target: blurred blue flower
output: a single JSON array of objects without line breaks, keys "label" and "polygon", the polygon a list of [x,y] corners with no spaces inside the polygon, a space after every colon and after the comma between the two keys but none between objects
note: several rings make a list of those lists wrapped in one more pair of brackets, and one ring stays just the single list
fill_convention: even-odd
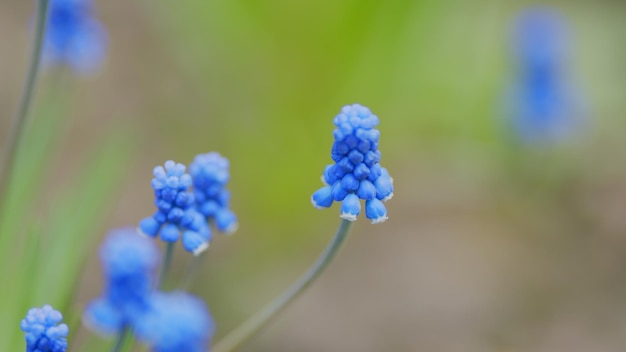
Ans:
[{"label": "blurred blue flower", "polygon": [[176,242],[182,233],[182,241],[184,249],[197,255],[207,248],[211,237],[210,229],[206,220],[195,208],[195,202],[194,195],[190,191],[192,180],[191,176],[185,172],[187,168],[182,164],[169,160],[162,166],[155,167],[153,171],[152,187],[155,195],[155,204],[158,210],[153,216],[145,218],[139,223],[139,228],[142,233],[155,238],[159,233],[162,240],[168,242]]},{"label": "blurred blue flower", "polygon": [[26,352],[65,352],[67,348],[67,342],[66,338],[69,332],[67,324],[59,324],[62,320],[62,314],[54,309],[49,305],[45,305],[41,308],[33,308],[29,310],[25,318],[21,321],[20,326],[21,330],[25,333],[26,345]]},{"label": "blurred blue flower", "polygon": [[150,304],[151,309],[136,324],[134,328],[138,338],[151,346],[153,352],[205,352],[215,330],[215,325],[209,312],[202,300],[182,292],[175,292],[171,293],[156,293],[151,297]]},{"label": "blurred blue flower", "polygon": [[384,222],[387,218],[387,212],[383,202],[393,197],[393,184],[392,179],[386,169],[381,167],[379,163],[381,154],[378,149],[379,137],[379,131],[374,128],[379,122],[378,117],[367,108],[358,104],[344,106],[341,111],[335,118],[334,141],[331,152],[331,156],[335,164],[326,166],[321,180],[327,185],[313,194],[311,199],[314,206],[318,208],[326,208],[331,206],[334,201],[342,201],[341,218],[354,222],[361,211],[361,200],[365,200],[366,210],[366,217],[374,223]]},{"label": "blurred blue flower", "polygon": [[207,218],[207,220],[213,222],[219,231],[228,234],[233,233],[238,228],[237,217],[229,208],[230,198],[230,192],[225,188],[230,178],[228,160],[215,151],[210,153],[197,155],[189,167],[189,171],[192,177],[195,198],[198,211]]},{"label": "blurred blue flower", "polygon": [[509,116],[514,129],[522,140],[530,142],[543,142],[558,141],[571,135],[580,125],[581,107],[580,100],[571,84],[569,84],[566,70],[569,47],[569,32],[565,20],[554,10],[542,7],[535,7],[522,12],[516,20],[513,36],[513,52],[516,58],[517,70],[513,86],[509,91],[508,102]]},{"label": "blurred blue flower", "polygon": [[44,44],[44,63],[51,66],[67,65],[79,73],[88,73],[98,69],[104,60],[107,48],[107,35],[105,29],[94,16],[93,0],[50,0],[48,24]]},{"label": "blurred blue flower", "polygon": [[131,228],[125,228],[110,232],[100,249],[100,256],[105,278],[105,291],[102,297],[91,302],[85,311],[84,318],[86,325],[95,330],[104,334],[114,334],[118,332],[124,327],[130,325],[149,308],[149,298],[153,290],[153,282],[154,272],[159,262],[159,253],[154,243],[148,239],[139,235]]}]

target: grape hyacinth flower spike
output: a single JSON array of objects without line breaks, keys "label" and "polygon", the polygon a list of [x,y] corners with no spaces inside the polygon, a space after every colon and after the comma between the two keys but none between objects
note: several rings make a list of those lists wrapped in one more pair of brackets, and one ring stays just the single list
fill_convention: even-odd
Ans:
[{"label": "grape hyacinth flower spike", "polygon": [[26,345],[26,352],[65,352],[68,346],[66,338],[69,332],[67,324],[59,324],[62,320],[62,314],[54,309],[49,305],[45,305],[41,308],[31,308],[28,312],[25,318],[21,321],[20,328],[25,333]]},{"label": "grape hyacinth flower spike", "polygon": [[201,214],[195,208],[194,194],[189,191],[193,179],[186,172],[186,167],[182,164],[169,160],[162,166],[155,167],[153,171],[152,187],[155,195],[155,204],[158,210],[153,216],[143,219],[139,225],[140,232],[151,237],[159,235],[164,242],[175,243],[182,235],[182,242],[184,249],[197,255],[207,249],[211,237],[211,233],[208,224]]},{"label": "grape hyacinth flower spike", "polygon": [[102,25],[94,16],[94,7],[93,0],[50,0],[49,17],[44,46],[44,63],[50,66],[59,66],[64,65],[68,66],[78,73],[91,73],[100,67],[105,56],[107,44],[107,36],[106,31]]},{"label": "grape hyacinth flower spike", "polygon": [[378,150],[379,131],[373,128],[379,123],[378,118],[367,108],[357,104],[343,106],[339,115],[335,116],[334,123],[337,127],[334,132],[335,141],[333,145],[331,155],[336,164],[326,167],[322,179],[327,185],[314,193],[311,199],[315,207],[322,208],[330,207],[334,201],[342,201],[340,225],[327,247],[309,269],[289,288],[255,314],[227,334],[213,346],[213,352],[231,352],[241,345],[256,333],[300,294],[306,290],[331,262],[347,238],[352,222],[356,220],[361,208],[360,200],[365,200],[366,215],[374,224],[387,220],[387,212],[383,202],[391,198],[393,194],[392,180],[387,170],[379,166],[380,154]]},{"label": "grape hyacinth flower spike", "polygon": [[328,165],[325,169],[321,180],[327,185],[313,194],[311,200],[316,208],[329,208],[334,201],[342,202],[340,218],[350,221],[355,221],[361,210],[360,200],[365,200],[365,216],[374,223],[380,223],[387,220],[387,211],[383,203],[393,197],[393,181],[386,169],[379,164],[381,154],[378,149],[379,137],[379,131],[373,127],[379,124],[379,119],[366,107],[356,104],[344,106],[341,111],[334,119],[335,129],[333,134],[335,140],[332,147],[331,156],[335,164]]},{"label": "grape hyacinth flower spike", "polygon": [[105,335],[121,334],[124,329],[133,325],[149,308],[149,299],[154,289],[154,274],[159,262],[159,253],[153,241],[139,235],[131,227],[113,231],[109,234],[100,249],[100,257],[106,281],[103,296],[91,302],[86,309],[83,318],[85,324],[93,330]]},{"label": "grape hyacinth flower spike", "polygon": [[229,161],[216,152],[197,155],[189,167],[189,172],[192,177],[194,194],[197,208],[200,213],[206,217],[207,221],[214,223],[218,231],[227,234],[232,234],[238,228],[237,217],[229,208],[230,204],[230,192],[225,188],[230,178],[229,169]]}]

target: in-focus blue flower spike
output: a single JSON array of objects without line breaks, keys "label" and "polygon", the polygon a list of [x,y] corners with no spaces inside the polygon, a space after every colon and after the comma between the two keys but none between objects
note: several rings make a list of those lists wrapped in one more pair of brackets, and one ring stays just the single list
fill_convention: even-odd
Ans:
[{"label": "in-focus blue flower spike", "polygon": [[94,72],[102,65],[107,49],[107,33],[103,26],[94,16],[93,0],[50,0],[48,24],[44,44],[44,64],[51,66],[58,66],[67,65],[77,72],[82,74]]},{"label": "in-focus blue flower spike", "polygon": [[162,166],[155,167],[153,171],[152,187],[155,195],[155,204],[158,210],[153,216],[143,219],[138,226],[142,234],[152,237],[159,235],[164,242],[176,242],[182,234],[182,244],[186,250],[197,255],[207,249],[211,238],[211,232],[207,222],[196,210],[194,194],[189,191],[192,184],[192,177],[186,173],[186,167],[182,164],[169,160]]},{"label": "in-focus blue flower spike", "polygon": [[138,338],[150,346],[153,352],[205,352],[215,330],[215,324],[207,308],[201,299],[182,292],[174,292],[170,293],[155,293],[151,299],[151,309],[143,318],[138,321],[134,328]]},{"label": "in-focus blue flower spike", "polygon": [[516,59],[516,76],[507,98],[508,114],[514,129],[522,140],[529,142],[550,142],[559,141],[573,134],[580,126],[583,108],[579,94],[568,80],[567,64],[570,42],[569,29],[565,20],[558,12],[552,9],[538,6],[522,12],[516,20],[513,33],[513,53]]},{"label": "in-focus blue flower spike", "polygon": [[374,223],[381,223],[388,219],[387,212],[383,203],[393,197],[393,181],[386,169],[381,167],[379,163],[381,154],[378,149],[379,137],[379,131],[373,127],[379,124],[379,119],[366,107],[356,104],[344,106],[341,111],[335,118],[334,141],[331,152],[331,156],[335,164],[328,165],[325,169],[321,180],[327,185],[313,194],[311,199],[313,204],[316,208],[329,208],[334,201],[342,202],[340,218],[351,221],[355,221],[362,210],[360,200],[365,200],[365,216]]},{"label": "in-focus blue flower spike", "polygon": [[195,157],[193,162],[189,165],[189,171],[193,180],[193,187],[198,211],[206,217],[207,221],[214,223],[216,228],[221,232],[227,234],[232,234],[238,227],[237,217],[230,209],[230,192],[225,188],[230,178],[229,169],[229,161],[216,152],[211,152],[204,154],[200,154]]},{"label": "in-focus blue flower spike", "polygon": [[153,241],[141,236],[132,228],[124,228],[110,232],[100,249],[100,257],[105,278],[105,292],[101,297],[91,302],[86,309],[83,318],[86,325],[92,329],[105,335],[112,335],[118,333],[126,326],[132,325],[149,307],[149,301],[154,285],[154,273],[159,263],[159,252]]},{"label": "in-focus blue flower spike", "polygon": [[20,326],[21,330],[25,332],[26,346],[26,352],[65,352],[68,346],[66,338],[69,332],[69,327],[65,324],[59,324],[62,320],[62,314],[54,309],[49,305],[45,305],[41,308],[31,308],[28,312],[25,318],[21,321]]}]

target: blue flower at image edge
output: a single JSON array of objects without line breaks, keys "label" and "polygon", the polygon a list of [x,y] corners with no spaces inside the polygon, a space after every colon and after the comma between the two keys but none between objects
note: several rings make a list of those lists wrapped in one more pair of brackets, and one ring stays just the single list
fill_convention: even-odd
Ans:
[{"label": "blue flower at image edge", "polygon": [[94,16],[93,0],[50,0],[49,13],[46,35],[44,39],[44,63],[49,66],[57,66],[66,65],[79,73],[88,73],[96,70],[101,66],[106,53],[108,40],[106,31],[102,25]]},{"label": "blue flower at image edge", "polygon": [[354,222],[361,211],[361,200],[365,201],[365,216],[374,223],[380,223],[387,220],[387,210],[383,203],[393,197],[393,181],[386,169],[379,164],[381,154],[378,149],[379,137],[379,131],[374,128],[379,122],[378,117],[367,108],[358,104],[344,106],[341,111],[335,118],[334,141],[331,152],[331,156],[335,164],[328,165],[325,169],[321,180],[327,185],[313,194],[311,200],[314,206],[318,208],[326,208],[331,206],[334,201],[342,202],[340,218]]},{"label": "blue flower at image edge", "polygon": [[21,321],[20,326],[21,330],[25,332],[26,346],[26,352],[65,352],[68,346],[66,338],[69,332],[69,327],[65,324],[59,324],[62,320],[62,314],[54,309],[49,305],[45,305],[41,308],[31,308],[28,312],[25,318]]},{"label": "blue flower at image edge", "polygon": [[159,262],[159,252],[153,241],[141,236],[132,228],[125,228],[113,231],[109,234],[100,249],[100,256],[105,278],[105,292],[101,297],[91,302],[86,309],[83,318],[86,325],[92,329],[105,335],[113,335],[122,330],[124,326],[132,325],[135,321],[149,309],[149,301],[154,285],[154,274]]},{"label": "blue flower at image edge", "polygon": [[566,21],[558,11],[542,6],[536,6],[521,12],[515,22],[512,40],[516,66],[516,75],[512,85],[507,91],[506,102],[507,114],[513,129],[523,141],[532,143],[557,142],[572,136],[581,126],[583,114],[582,98],[568,80],[567,63],[570,34]]},{"label": "blue flower at image edge", "polygon": [[192,184],[192,177],[186,173],[186,167],[182,164],[169,160],[162,166],[155,167],[153,171],[152,187],[155,195],[155,204],[158,210],[153,216],[145,218],[139,223],[139,230],[144,234],[153,238],[159,235],[164,242],[176,242],[182,234],[182,244],[186,250],[197,255],[207,249],[212,235],[206,219],[196,209],[194,196],[189,189]]},{"label": "blue flower at image edge", "polygon": [[207,308],[201,299],[182,292],[175,292],[171,293],[155,293],[151,298],[149,311],[133,326],[139,339],[151,346],[153,352],[206,352],[209,343],[215,331],[215,324]]}]

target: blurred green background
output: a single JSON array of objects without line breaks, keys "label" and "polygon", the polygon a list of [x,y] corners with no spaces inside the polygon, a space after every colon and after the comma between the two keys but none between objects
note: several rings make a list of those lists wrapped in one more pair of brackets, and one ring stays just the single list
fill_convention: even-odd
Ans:
[{"label": "blurred green background", "polygon": [[[500,108],[504,89],[512,78],[509,36],[515,14],[534,3],[523,1],[412,1],[328,0],[306,1],[192,0],[177,2],[159,0],[97,1],[98,14],[109,31],[110,48],[104,69],[92,77],[75,77],[69,72],[45,72],[38,88],[36,104],[10,192],[6,196],[10,207],[0,219],[0,283],[0,321],[6,346],[23,346],[17,320],[32,306],[51,303],[62,310],[72,325],[71,351],[91,351],[97,340],[79,326],[80,312],[102,289],[97,253],[98,243],[108,229],[134,224],[152,212],[151,169],[169,159],[188,164],[196,154],[216,150],[231,160],[233,207],[241,222],[237,234],[215,240],[191,291],[206,300],[218,324],[217,339],[288,286],[319,254],[339,223],[338,208],[315,211],[309,201],[325,165],[331,162],[332,120],[343,105],[358,102],[371,108],[380,118],[382,163],[395,179],[395,198],[387,203],[390,221],[374,226],[360,218],[347,245],[324,276],[242,351],[581,351],[622,351],[626,350],[626,174],[624,129],[626,106],[626,3],[619,1],[552,1],[542,3],[560,11],[569,22],[574,45],[570,73],[589,107],[584,133],[560,146],[526,146],[513,142]],[[0,2],[0,127],[4,133],[15,110],[29,53],[33,2]],[[174,273],[183,274],[190,256],[177,250]]]}]

